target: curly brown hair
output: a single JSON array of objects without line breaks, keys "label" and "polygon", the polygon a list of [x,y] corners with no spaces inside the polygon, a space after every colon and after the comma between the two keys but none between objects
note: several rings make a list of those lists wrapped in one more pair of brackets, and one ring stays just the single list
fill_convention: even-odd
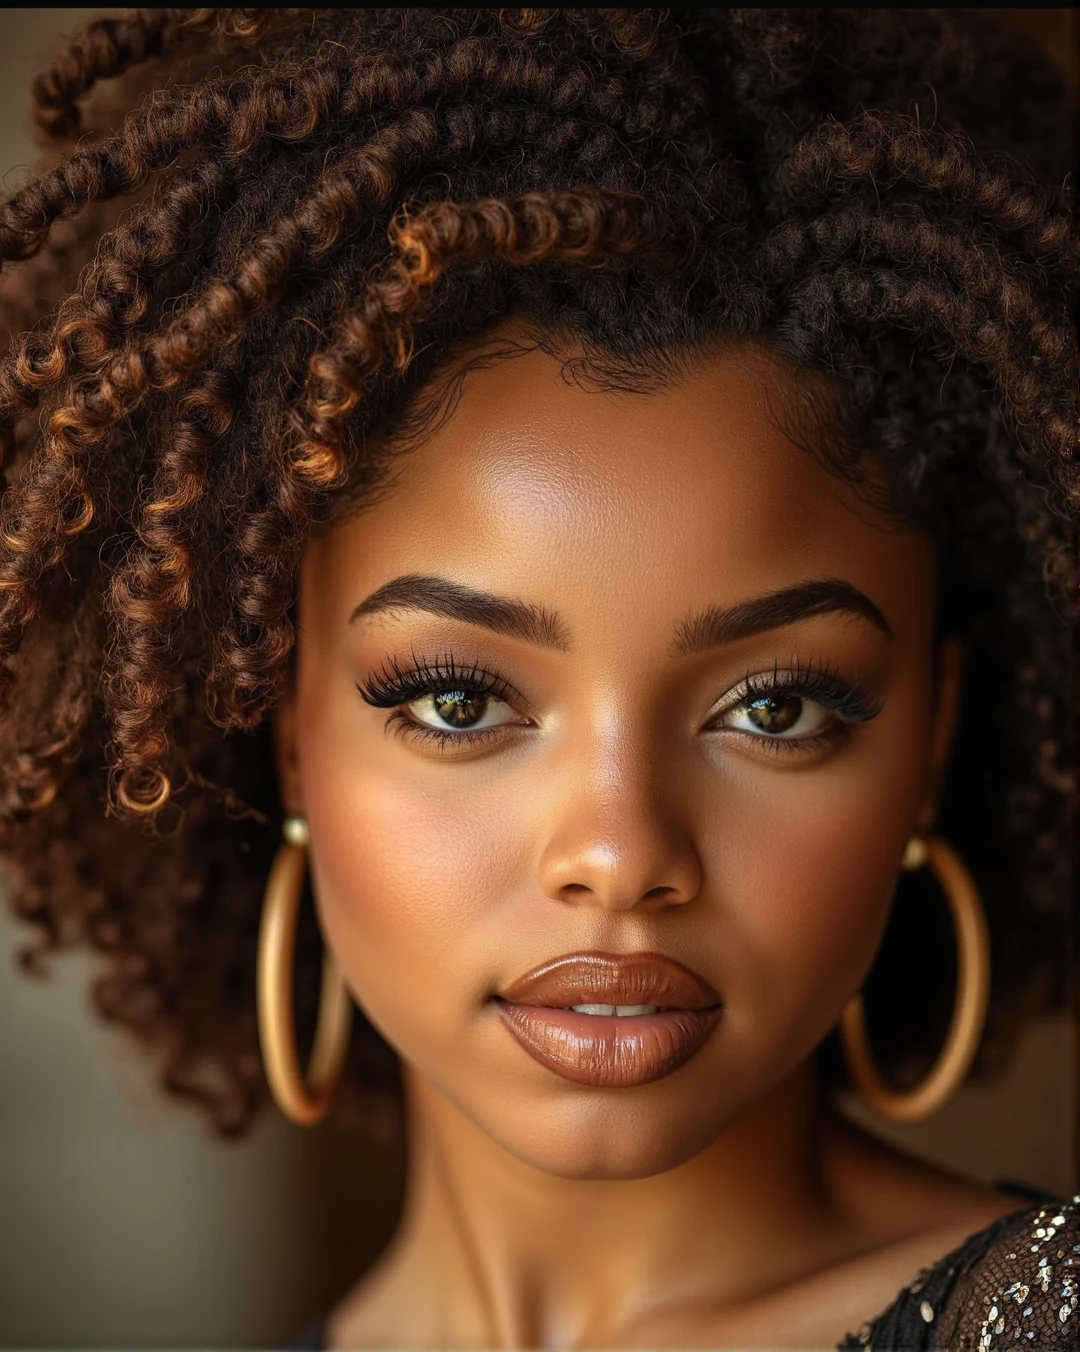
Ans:
[{"label": "curly brown hair", "polygon": [[[807,380],[811,451],[895,517],[933,534],[940,564],[939,629],[964,637],[969,680],[939,827],[967,857],[986,902],[993,948],[992,1009],[974,1073],[995,1073],[1026,1017],[1061,1004],[1066,986],[1069,643],[1075,591],[1075,340],[1070,311],[1074,235],[1066,89],[1043,52],[962,9],[142,10],[88,24],[32,86],[44,166],[0,204],[0,319],[9,337],[0,372],[0,451],[6,476],[0,523],[0,840],[14,912],[38,931],[18,957],[30,972],[56,947],[84,941],[108,956],[93,989],[98,1010],[160,1050],[162,1087],[204,1105],[219,1133],[239,1134],[268,1099],[255,1018],[255,951],[261,896],[282,823],[268,715],[290,675],[299,559],[306,539],[369,500],[416,429],[436,376],[510,312],[527,316],[541,344],[576,343],[594,377],[626,389],[669,378],[710,341],[752,339],[786,355]],[[925,1071],[952,1005],[950,927],[938,895],[908,875],[865,993],[878,1058],[901,1082]],[[360,1017],[338,1112],[366,1112],[398,1092],[396,1057]],[[322,945],[308,896],[297,941],[296,1012],[303,1046],[312,1037]],[[86,130],[79,101],[107,78],[120,90]],[[843,1078],[834,1032],[817,1053],[823,1077]],[[870,456],[888,472],[884,499],[865,473]],[[927,999],[908,998],[915,969]]]}]

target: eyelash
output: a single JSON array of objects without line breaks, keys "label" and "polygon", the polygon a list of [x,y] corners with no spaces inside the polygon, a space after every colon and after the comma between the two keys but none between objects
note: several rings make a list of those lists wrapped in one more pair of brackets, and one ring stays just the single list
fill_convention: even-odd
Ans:
[{"label": "eyelash", "polygon": [[[452,654],[431,663],[419,661],[413,653],[413,667],[404,671],[394,658],[387,659],[392,675],[384,667],[377,677],[355,685],[364,701],[373,707],[394,709],[386,725],[398,724],[401,732],[421,740],[432,740],[442,751],[450,742],[457,746],[476,744],[510,725],[452,732],[413,722],[399,707],[431,694],[458,691],[469,697],[494,697],[509,703],[520,699],[519,693],[502,678],[474,664],[471,669],[458,666]],[[868,721],[878,714],[882,702],[862,689],[859,682],[852,683],[843,679],[834,667],[797,664],[781,675],[777,665],[769,674],[749,673],[733,692],[735,697],[714,716],[718,718],[756,699],[779,694],[811,700],[832,711],[841,720],[820,732],[795,739],[743,733],[778,755],[816,748],[849,732],[851,723]]]},{"label": "eyelash", "polygon": [[760,698],[780,694],[812,701],[830,710],[839,720],[819,732],[796,738],[772,737],[745,733],[764,749],[778,755],[821,748],[848,735],[853,723],[871,721],[880,711],[883,701],[864,689],[859,680],[851,682],[841,676],[838,669],[827,664],[816,666],[795,661],[790,668],[781,673],[777,663],[770,674],[748,673],[733,693],[735,697],[723,707],[715,717],[720,717]]},{"label": "eyelash", "polygon": [[373,707],[394,709],[386,726],[398,723],[400,731],[419,740],[433,740],[443,750],[449,742],[457,746],[474,744],[501,730],[497,728],[451,732],[416,723],[395,706],[409,703],[429,694],[458,691],[470,697],[493,696],[508,702],[521,697],[505,680],[474,665],[471,669],[459,668],[452,654],[447,654],[445,661],[436,658],[433,664],[420,662],[413,653],[413,669],[403,670],[394,658],[387,659],[394,676],[388,675],[385,664],[378,679],[370,679],[357,687],[363,699]]}]

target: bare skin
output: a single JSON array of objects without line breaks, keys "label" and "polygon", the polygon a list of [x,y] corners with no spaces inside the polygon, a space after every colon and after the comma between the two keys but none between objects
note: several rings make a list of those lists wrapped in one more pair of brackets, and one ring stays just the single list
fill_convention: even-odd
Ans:
[{"label": "bare skin", "polygon": [[[938,687],[932,682],[933,555],[922,535],[887,528],[772,422],[767,403],[791,376],[765,353],[748,347],[709,357],[679,385],[648,395],[604,394],[560,380],[560,363],[540,351],[470,375],[453,416],[404,460],[390,493],[307,548],[302,566],[296,683],[276,715],[282,802],[310,821],[310,863],[321,926],[357,1002],[403,1059],[411,1163],[404,1215],[388,1251],[330,1316],[328,1347],[832,1346],[887,1305],[916,1271],[1021,1201],[887,1149],[845,1122],[818,1092],[810,1056],[866,976],[884,930],[906,840],[931,827],[959,703],[961,653],[943,644]],[[491,997],[529,968],[566,953],[663,952],[699,972],[723,997],[723,1019],[695,1055],[672,1073],[633,1088],[574,1084],[527,1056],[495,1012]],[[407,605],[349,618],[362,600],[399,575],[431,575],[545,609],[562,647]],[[461,736],[430,695],[384,709],[365,702],[356,686],[452,654],[457,667],[501,676],[511,693],[476,704],[483,740],[436,743],[415,727]],[[796,615],[696,652],[673,643],[691,613],[739,604],[820,579],[840,580],[871,603]],[[745,679],[782,681],[810,669],[857,695],[835,710],[828,694],[775,694],[784,718],[763,729],[749,717]]]}]

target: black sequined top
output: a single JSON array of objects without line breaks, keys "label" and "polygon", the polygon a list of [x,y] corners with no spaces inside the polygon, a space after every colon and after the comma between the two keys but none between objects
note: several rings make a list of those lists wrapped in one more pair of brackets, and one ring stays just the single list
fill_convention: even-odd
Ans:
[{"label": "black sequined top", "polygon": [[[999,1218],[929,1267],[922,1269],[885,1311],[838,1346],[838,1352],[1014,1352],[1029,1348],[1036,1352],[1080,1352],[1080,1194],[1067,1201],[1039,1191],[1037,1204]],[[996,1186],[1009,1191],[1036,1192],[1005,1181]]]},{"label": "black sequined top", "polygon": [[[929,1267],[921,1269],[884,1312],[839,1343],[836,1352],[1027,1352],[1080,1352],[1080,1193],[1069,1201],[1006,1179],[995,1186],[1033,1203],[993,1222]],[[324,1323],[311,1325],[287,1352],[324,1352]]]}]

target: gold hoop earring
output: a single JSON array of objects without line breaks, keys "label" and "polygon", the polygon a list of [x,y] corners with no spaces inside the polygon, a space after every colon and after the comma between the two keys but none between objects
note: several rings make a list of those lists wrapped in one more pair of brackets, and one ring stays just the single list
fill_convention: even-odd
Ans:
[{"label": "gold hoop earring", "polygon": [[861,992],[851,998],[842,1013],[840,1029],[844,1053],[852,1078],[870,1108],[889,1121],[912,1122],[936,1113],[963,1081],[973,1061],[985,1025],[990,985],[990,947],[986,916],[976,885],[962,859],[945,840],[935,835],[913,836],[908,842],[902,862],[906,870],[928,865],[946,895],[955,930],[957,943],[957,990],[951,1022],[938,1060],[921,1083],[907,1092],[891,1090],[882,1079],[871,1055]]},{"label": "gold hoop earring", "polygon": [[312,1125],[326,1116],[343,1071],[351,1028],[352,1008],[350,997],[329,947],[325,948],[316,1034],[306,1083],[300,1067],[293,1023],[293,958],[297,920],[307,862],[308,826],[303,815],[286,816],[282,830],[284,840],[275,857],[265,890],[259,932],[257,968],[257,1006],[260,1043],[270,1089],[283,1114],[299,1125]]}]

